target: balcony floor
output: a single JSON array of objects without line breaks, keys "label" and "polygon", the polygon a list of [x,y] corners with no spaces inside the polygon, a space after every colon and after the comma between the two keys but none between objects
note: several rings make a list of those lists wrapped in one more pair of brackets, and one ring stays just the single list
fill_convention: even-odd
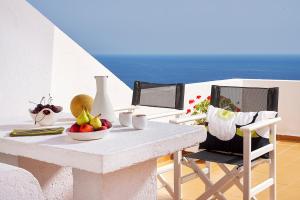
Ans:
[{"label": "balcony floor", "polygon": [[[282,200],[300,199],[300,142],[278,141],[277,144],[277,199]],[[186,183],[182,187],[184,200],[191,200],[197,198],[204,190],[204,185],[199,179],[195,179],[191,181]],[[252,181],[254,185],[268,177],[268,168],[267,164],[262,164],[253,170],[253,176]],[[242,200],[242,194],[238,188],[234,186],[224,194],[230,200]],[[213,180],[217,180],[219,178],[223,175],[222,171],[214,164],[212,166],[212,176]],[[164,189],[160,189],[158,193],[158,200],[170,200],[172,199]],[[269,194],[267,189],[257,196],[258,199],[263,200],[267,200]],[[167,178],[168,182],[172,183],[172,172],[167,172],[165,177]],[[183,167],[183,174],[191,172],[189,168]]]}]

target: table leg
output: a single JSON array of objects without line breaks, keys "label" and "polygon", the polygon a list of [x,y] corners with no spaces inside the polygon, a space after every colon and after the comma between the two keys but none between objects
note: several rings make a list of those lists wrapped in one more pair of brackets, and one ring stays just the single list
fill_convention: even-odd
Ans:
[{"label": "table leg", "polygon": [[38,181],[41,186],[45,199],[50,200],[73,200],[73,189],[72,184],[73,186],[72,169],[69,167],[63,167],[56,165],[24,157],[19,157],[18,159],[19,167],[23,168],[33,174]]},{"label": "table leg", "polygon": [[176,200],[180,200],[181,198],[181,167],[182,151],[178,151],[174,153],[174,199]]},{"label": "table leg", "polygon": [[157,198],[156,167],[156,159],[152,159],[117,171],[105,174],[99,174],[86,171],[78,169],[73,169],[73,179],[74,183],[73,188],[73,196],[74,200],[80,200],[84,199],[93,200],[113,200],[128,199],[132,200],[145,199],[154,200]]},{"label": "table leg", "polygon": [[9,155],[9,154],[0,153],[0,162],[3,163],[10,165],[17,166],[18,168],[18,156]]}]

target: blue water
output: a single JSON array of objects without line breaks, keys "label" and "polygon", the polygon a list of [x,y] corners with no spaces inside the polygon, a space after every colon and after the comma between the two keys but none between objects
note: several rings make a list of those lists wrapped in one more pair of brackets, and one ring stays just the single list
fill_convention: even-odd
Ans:
[{"label": "blue water", "polygon": [[135,79],[149,82],[164,83],[190,83],[224,79],[237,78],[271,79],[300,80],[300,55],[279,55],[257,56],[252,55],[244,56],[239,55],[221,56],[138,56],[121,56],[117,55],[111,56],[98,55],[94,57],[103,64],[115,74],[131,88]]}]

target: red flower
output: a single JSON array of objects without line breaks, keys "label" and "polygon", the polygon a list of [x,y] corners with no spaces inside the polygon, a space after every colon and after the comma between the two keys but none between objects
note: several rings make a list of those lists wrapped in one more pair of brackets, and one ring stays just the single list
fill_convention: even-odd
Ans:
[{"label": "red flower", "polygon": [[209,96],[208,95],[207,100],[211,100],[211,96]]},{"label": "red flower", "polygon": [[201,95],[196,96],[197,99],[200,99],[201,97]]},{"label": "red flower", "polygon": [[196,101],[192,99],[190,101],[189,99],[189,104],[192,104]]},{"label": "red flower", "polygon": [[196,108],[196,105],[194,105],[193,108]]},{"label": "red flower", "polygon": [[191,109],[187,109],[187,113],[186,111],[187,114],[191,112]]}]

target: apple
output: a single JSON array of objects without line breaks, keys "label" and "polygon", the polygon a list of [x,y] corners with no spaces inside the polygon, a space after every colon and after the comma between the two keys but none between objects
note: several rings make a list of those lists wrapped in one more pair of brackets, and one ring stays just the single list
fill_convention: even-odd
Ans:
[{"label": "apple", "polygon": [[71,132],[80,132],[80,126],[76,123],[72,125],[69,130]]},{"label": "apple", "polygon": [[84,124],[80,126],[80,132],[93,132],[94,130],[93,126],[88,124]]}]

